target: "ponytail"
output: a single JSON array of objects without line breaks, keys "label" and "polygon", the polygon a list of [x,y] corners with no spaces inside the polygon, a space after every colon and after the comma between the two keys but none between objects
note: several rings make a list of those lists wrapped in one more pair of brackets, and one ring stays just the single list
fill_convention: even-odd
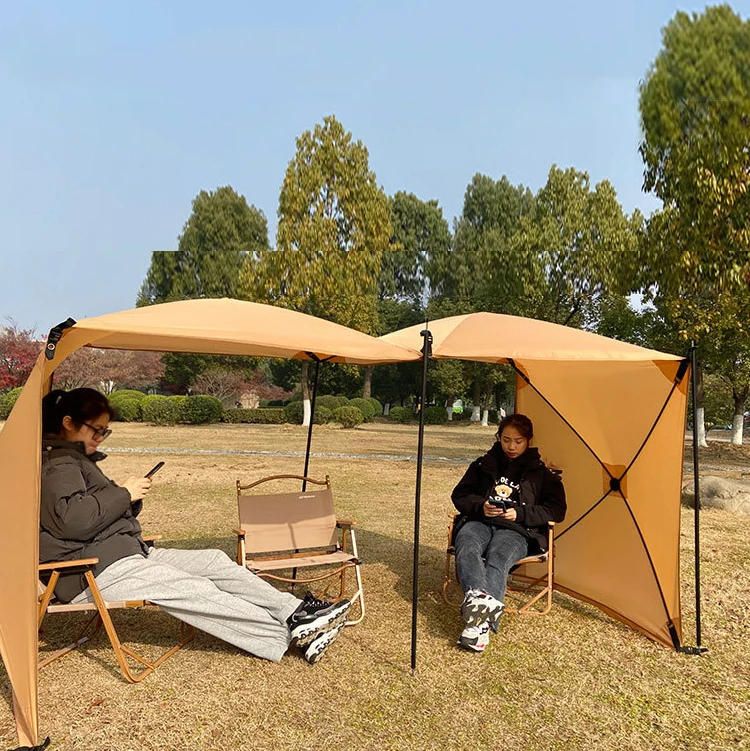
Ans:
[{"label": "ponytail", "polygon": [[105,396],[93,389],[87,388],[79,388],[66,392],[60,389],[56,389],[48,393],[42,400],[42,433],[60,435],[62,431],[62,424],[64,416],[69,416],[74,423],[79,426],[86,422],[91,422],[107,412],[111,420],[114,416],[114,411],[109,404]]}]

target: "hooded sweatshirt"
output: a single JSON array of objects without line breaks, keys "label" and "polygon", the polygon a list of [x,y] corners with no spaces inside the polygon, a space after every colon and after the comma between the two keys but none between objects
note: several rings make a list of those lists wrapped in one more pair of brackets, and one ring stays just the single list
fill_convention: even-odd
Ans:
[{"label": "hooded sweatshirt", "polygon": [[[470,464],[465,474],[453,490],[452,501],[461,515],[454,525],[454,536],[465,522],[471,519],[492,525],[512,529],[530,540],[530,552],[545,551],[547,546],[546,526],[549,521],[562,522],[566,512],[565,491],[559,474],[552,471],[542,462],[537,448],[529,448],[517,458],[511,459],[505,454],[500,443],[495,443],[487,453]],[[484,516],[484,504],[490,496],[497,493],[510,498],[517,515],[515,521]]]}]

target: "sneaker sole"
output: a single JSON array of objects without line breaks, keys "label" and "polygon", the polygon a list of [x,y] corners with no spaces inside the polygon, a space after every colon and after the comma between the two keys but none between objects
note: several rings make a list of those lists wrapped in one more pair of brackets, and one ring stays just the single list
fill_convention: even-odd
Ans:
[{"label": "sneaker sole", "polygon": [[299,646],[305,646],[309,644],[318,637],[342,623],[345,619],[351,604],[347,603],[346,605],[331,612],[326,618],[322,617],[310,623],[299,626],[292,630],[292,639]]},{"label": "sneaker sole", "polygon": [[482,646],[458,639],[457,645],[463,649],[469,651],[476,653],[482,653],[486,650],[486,645]]},{"label": "sneaker sole", "polygon": [[335,640],[343,629],[344,623],[342,622],[320,635],[321,640],[321,644],[316,647],[312,645],[304,652],[304,657],[309,664],[316,664],[322,658],[329,647]]}]

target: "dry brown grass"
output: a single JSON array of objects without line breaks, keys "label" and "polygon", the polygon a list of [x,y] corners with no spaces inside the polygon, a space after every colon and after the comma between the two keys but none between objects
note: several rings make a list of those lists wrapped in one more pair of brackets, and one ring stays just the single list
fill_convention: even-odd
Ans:
[{"label": "dry brown grass", "polygon": [[[138,686],[123,682],[105,639],[99,636],[85,651],[54,663],[39,674],[40,730],[53,739],[52,748],[132,751],[143,749],[378,749],[598,749],[750,749],[750,664],[748,594],[750,587],[750,546],[741,516],[713,510],[703,512],[703,642],[711,651],[700,657],[675,654],[579,602],[556,594],[554,611],[545,618],[506,617],[487,653],[477,657],[453,646],[461,626],[458,612],[442,604],[439,594],[450,491],[464,468],[461,463],[427,462],[423,474],[418,661],[416,675],[409,670],[414,462],[334,457],[311,459],[311,475],[331,474],[340,516],[357,519],[369,613],[362,624],[346,630],[323,661],[314,668],[292,653],[277,666],[248,656],[204,634]],[[234,480],[302,470],[303,459],[269,455],[163,454],[166,461],[141,516],[147,531],[163,534],[163,544],[192,547],[218,546],[233,555],[235,514]],[[162,428],[118,424],[109,447],[304,452],[306,431],[293,426],[230,426]],[[377,425],[357,430],[315,429],[314,453],[416,455],[416,427]],[[492,428],[456,426],[426,429],[426,455],[465,458],[481,453],[491,441]],[[173,620],[156,611],[114,614],[119,632],[145,651],[172,638]],[[112,453],[103,468],[117,480],[146,470],[157,461],[154,453]],[[683,541],[684,598],[687,642],[692,632],[692,511],[685,510]],[[8,678],[1,667],[0,739],[6,748],[15,745]],[[76,616],[59,616],[44,629],[50,643],[63,640]]]}]

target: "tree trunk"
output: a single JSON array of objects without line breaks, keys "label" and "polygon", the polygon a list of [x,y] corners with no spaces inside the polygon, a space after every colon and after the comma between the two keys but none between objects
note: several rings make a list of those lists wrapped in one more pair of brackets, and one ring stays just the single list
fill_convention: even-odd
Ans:
[{"label": "tree trunk", "polygon": [[383,416],[388,416],[390,411],[390,406],[391,408],[390,402],[386,402],[383,407]]},{"label": "tree trunk", "polygon": [[303,400],[303,426],[309,426],[311,421],[311,395],[308,376],[309,374],[309,362],[305,360],[302,361],[301,377],[301,381]]},{"label": "tree trunk", "polygon": [[488,423],[489,403],[491,395],[491,387],[489,383],[488,383],[485,390],[484,401],[482,413],[482,419],[481,424],[483,427],[487,427]]},{"label": "tree trunk", "polygon": [[363,398],[370,398],[372,391],[372,378],[373,374],[374,366],[370,365],[365,367],[364,377],[363,394]]},{"label": "tree trunk", "polygon": [[470,418],[470,422],[479,422],[481,418],[480,411],[481,387],[478,381],[475,381],[473,385],[473,400],[472,413]]},{"label": "tree trunk", "polygon": [[697,403],[694,407],[694,418],[696,422],[699,447],[707,447],[705,424],[705,411],[703,406],[704,400],[704,387],[702,366],[698,363],[694,377],[696,377],[696,399]]},{"label": "tree trunk", "polygon": [[733,387],[733,392],[734,412],[733,417],[731,443],[734,445],[742,445],[743,441],[744,415],[745,406],[750,390],[747,386],[739,390]]},{"label": "tree trunk", "polygon": [[452,422],[453,418],[453,404],[455,400],[453,397],[449,397],[447,401],[447,405],[446,409],[447,415],[447,420]]}]

